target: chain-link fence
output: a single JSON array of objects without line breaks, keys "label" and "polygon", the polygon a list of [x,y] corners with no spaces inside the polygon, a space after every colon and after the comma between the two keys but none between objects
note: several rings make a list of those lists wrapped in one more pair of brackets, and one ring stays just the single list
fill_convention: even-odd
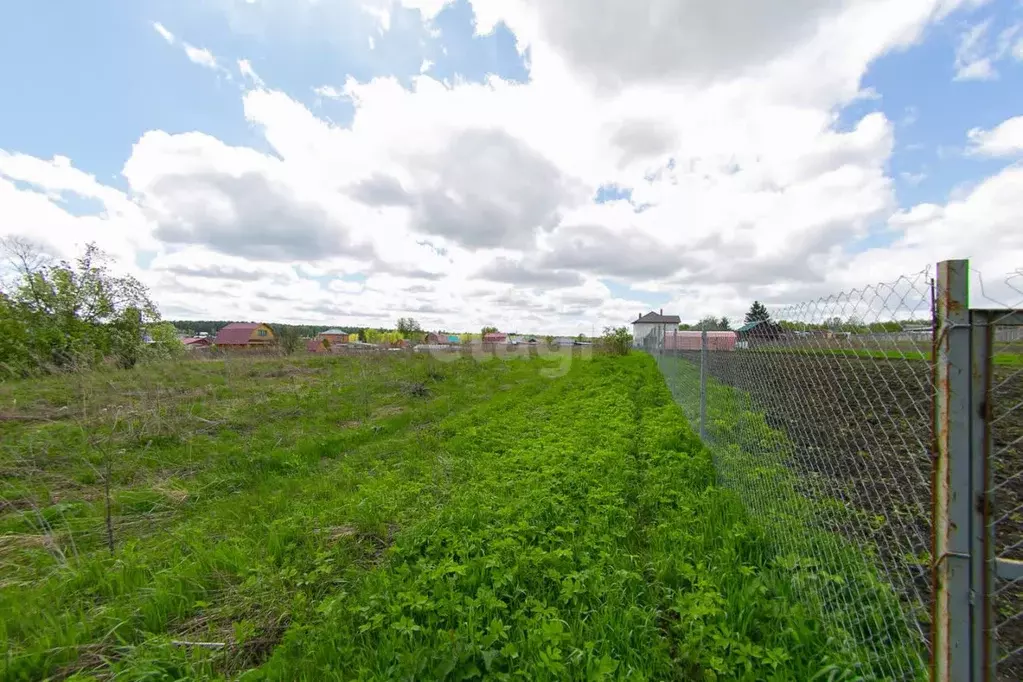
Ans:
[{"label": "chain-link fence", "polygon": [[1023,273],[1017,273],[1006,280],[1009,308],[972,311],[971,324],[975,337],[982,337],[976,352],[987,363],[980,375],[986,423],[982,438],[986,464],[985,481],[987,506],[983,509],[987,518],[985,534],[989,547],[985,554],[988,565],[988,607],[984,613],[991,636],[987,642],[993,646],[984,654],[993,662],[996,679],[1000,681],[1023,681]]},{"label": "chain-link fence", "polygon": [[[899,279],[753,317],[734,334],[667,331],[658,337],[655,355],[674,395],[713,453],[720,483],[737,491],[761,525],[805,601],[833,632],[864,679],[926,679],[929,674],[954,680],[971,679],[956,672],[974,666],[976,636],[998,643],[998,679],[1023,679],[1016,668],[1023,642],[1023,581],[1001,580],[993,621],[981,626],[972,619],[958,631],[948,624],[957,617],[956,598],[970,605],[980,555],[969,546],[971,434],[938,426],[958,419],[969,424],[969,378],[974,364],[969,307],[961,324],[939,320],[950,273],[927,270]],[[1023,463],[1023,389],[1023,339],[1008,323],[1017,321],[1004,310],[992,320],[993,370],[987,422],[993,427],[994,497],[998,557],[1017,559],[1023,555],[1023,497]],[[968,370],[951,382],[942,380],[941,366],[954,372],[958,364]],[[963,279],[957,294],[967,301],[965,263],[961,261]],[[957,402],[939,400],[940,386],[947,386]],[[962,529],[962,547],[942,541]]]}]

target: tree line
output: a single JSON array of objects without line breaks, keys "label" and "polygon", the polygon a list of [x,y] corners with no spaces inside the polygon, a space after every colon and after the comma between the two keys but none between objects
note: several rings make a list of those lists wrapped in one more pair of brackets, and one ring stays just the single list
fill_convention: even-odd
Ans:
[{"label": "tree line", "polygon": [[[897,333],[909,328],[931,327],[931,319],[910,319],[901,321],[893,320],[867,322],[854,316],[843,318],[834,316],[815,323],[810,323],[786,320],[774,320],[765,305],[758,301],[754,301],[744,317],[744,325],[756,322],[768,323],[778,331],[822,331],[845,332],[860,334],[867,333]],[[706,316],[696,324],[680,324],[679,329],[683,331],[691,330],[724,331],[732,330],[729,317]]]}]

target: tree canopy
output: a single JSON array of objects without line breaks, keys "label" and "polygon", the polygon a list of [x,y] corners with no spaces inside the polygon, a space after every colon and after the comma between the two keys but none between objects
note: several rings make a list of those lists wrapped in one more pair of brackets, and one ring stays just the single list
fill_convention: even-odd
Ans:
[{"label": "tree canopy", "polygon": [[415,319],[410,317],[408,318],[403,317],[398,319],[396,329],[403,339],[414,339],[422,334],[422,329],[419,323]]},{"label": "tree canopy", "polygon": [[93,366],[110,357],[122,368],[132,368],[146,353],[169,352],[181,348],[168,325],[159,325],[159,314],[145,286],[134,277],[114,275],[109,267],[110,258],[94,244],[87,245],[80,256],[72,262],[55,260],[25,239],[0,239],[4,275],[0,284],[0,371],[11,376],[26,376],[41,372]]},{"label": "tree canopy", "polygon": [[744,322],[748,324],[752,322],[765,321],[770,319],[770,315],[766,307],[760,302],[755,300],[746,314]]}]

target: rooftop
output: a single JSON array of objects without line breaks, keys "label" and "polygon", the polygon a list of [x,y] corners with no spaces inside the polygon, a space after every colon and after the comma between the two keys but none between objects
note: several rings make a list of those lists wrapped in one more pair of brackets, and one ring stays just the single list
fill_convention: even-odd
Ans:
[{"label": "rooftop", "polygon": [[680,317],[676,315],[664,315],[662,309],[660,313],[652,311],[644,315],[639,315],[641,316],[631,324],[644,323],[654,323],[673,324],[677,325],[681,323]]}]

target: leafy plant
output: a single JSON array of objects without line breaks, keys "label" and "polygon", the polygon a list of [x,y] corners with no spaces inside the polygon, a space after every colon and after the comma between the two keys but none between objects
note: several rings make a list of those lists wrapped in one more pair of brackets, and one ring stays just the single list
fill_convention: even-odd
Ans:
[{"label": "leafy plant", "polygon": [[632,335],[627,327],[617,327],[619,328],[606,327],[601,338],[598,340],[598,347],[601,352],[608,355],[626,355],[630,352],[632,344]]}]

